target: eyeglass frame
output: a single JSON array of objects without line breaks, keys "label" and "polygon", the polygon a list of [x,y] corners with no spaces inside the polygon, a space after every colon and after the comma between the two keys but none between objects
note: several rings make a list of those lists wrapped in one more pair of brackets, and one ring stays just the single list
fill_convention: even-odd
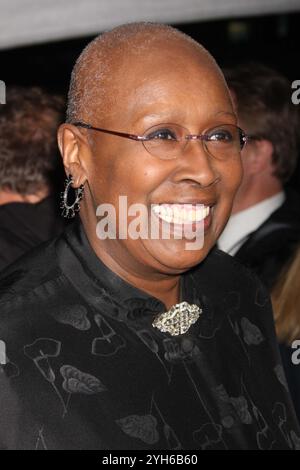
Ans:
[{"label": "eyeglass frame", "polygon": [[[153,139],[149,139],[145,136],[140,136],[135,134],[109,130],[103,128],[95,127],[90,124],[85,123],[81,121],[76,121],[71,124],[77,127],[80,127],[105,133],[137,141],[144,142],[150,141]],[[240,133],[241,137],[243,140],[243,145],[241,149],[242,150],[247,142],[251,139],[240,127],[233,124],[220,124],[219,126],[215,126],[207,130],[212,130],[216,128],[228,125],[235,127]],[[201,134],[188,134],[184,136],[187,141],[207,141],[207,133]],[[171,125],[171,123],[162,123],[158,125]],[[152,155],[150,151],[144,146],[145,150],[151,155]],[[145,132],[146,132],[156,125],[149,127]],[[177,126],[181,127],[185,129],[185,126]]]}]

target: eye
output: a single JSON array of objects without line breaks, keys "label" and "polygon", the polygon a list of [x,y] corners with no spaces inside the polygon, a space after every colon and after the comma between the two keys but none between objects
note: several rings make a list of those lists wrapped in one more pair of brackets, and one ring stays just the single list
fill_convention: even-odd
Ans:
[{"label": "eye", "polygon": [[229,143],[233,141],[234,140],[234,136],[232,131],[228,129],[224,128],[217,128],[219,129],[214,129],[211,131],[207,133],[207,140],[210,141],[224,143]]},{"label": "eye", "polygon": [[160,128],[162,129],[157,129],[153,130],[145,136],[147,140],[178,140],[177,136],[175,131],[168,128]]}]

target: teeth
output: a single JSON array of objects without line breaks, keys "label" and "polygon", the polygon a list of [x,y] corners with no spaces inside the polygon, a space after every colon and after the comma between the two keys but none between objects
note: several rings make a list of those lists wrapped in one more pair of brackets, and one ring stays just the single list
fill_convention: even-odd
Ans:
[{"label": "teeth", "polygon": [[160,212],[160,206],[158,205],[152,205],[152,209],[154,213],[158,215]]},{"label": "teeth", "polygon": [[152,209],[155,214],[160,218],[165,221],[169,223],[180,224],[199,222],[206,218],[210,212],[210,207],[198,204],[197,205],[187,204],[161,204],[159,205],[152,205]]}]

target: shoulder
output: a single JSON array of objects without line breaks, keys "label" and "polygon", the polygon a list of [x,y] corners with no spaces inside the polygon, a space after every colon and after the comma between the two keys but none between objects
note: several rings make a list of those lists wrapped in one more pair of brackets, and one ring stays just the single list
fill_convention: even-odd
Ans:
[{"label": "shoulder", "polygon": [[43,283],[50,279],[59,275],[59,269],[56,261],[55,244],[56,239],[42,244],[26,253],[16,261],[0,273],[0,306],[12,300],[19,296],[25,295]]},{"label": "shoulder", "polygon": [[204,261],[199,265],[195,271],[194,279],[197,284],[197,288],[200,296],[204,295],[206,303],[208,304],[217,322],[232,321],[245,324],[251,322],[269,331],[273,337],[274,331],[274,324],[271,303],[269,294],[266,288],[256,274],[251,270],[247,268],[234,258],[220,250],[215,248],[211,252]]},{"label": "shoulder", "polygon": [[204,262],[195,272],[194,281],[196,281],[200,304],[203,308],[203,313],[199,327],[199,336],[208,340],[214,339],[219,347],[238,357],[240,354],[241,362],[246,358],[264,373],[270,368],[276,368],[280,362],[278,346],[276,338],[272,306],[268,291],[256,274],[241,264],[235,258],[215,248],[208,256]]},{"label": "shoulder", "polygon": [[228,254],[217,248],[214,248],[209,254],[202,264],[200,264],[197,270],[199,275],[201,276],[203,272],[213,285],[223,286],[222,291],[231,290],[237,288],[242,291],[249,289],[249,287],[256,288],[258,287],[265,291],[266,291],[261,281],[254,271],[250,270],[236,258]]},{"label": "shoulder", "polygon": [[58,264],[55,247],[56,240],[45,243],[27,253],[6,269],[0,275],[0,339],[6,342],[10,340],[17,344],[19,339],[28,337],[28,341],[34,330],[38,329],[40,324],[44,323],[46,317],[50,317],[47,313],[56,308],[56,304],[63,298],[66,282]]}]

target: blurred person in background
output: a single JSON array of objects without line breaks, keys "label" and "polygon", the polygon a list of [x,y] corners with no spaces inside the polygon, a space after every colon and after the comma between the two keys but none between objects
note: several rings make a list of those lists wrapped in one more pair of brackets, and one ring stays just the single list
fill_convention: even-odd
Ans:
[{"label": "blurred person in background", "polygon": [[300,244],[295,255],[286,265],[283,269],[276,283],[272,292],[272,299],[277,335],[281,344],[280,346],[282,358],[290,391],[295,407],[299,422],[300,422],[300,376],[299,353],[294,349],[299,349],[300,343],[293,343],[300,340],[300,284],[299,280],[300,276]]},{"label": "blurred person in background", "polygon": [[300,198],[298,194],[285,186],[295,171],[297,163],[300,127],[299,110],[291,101],[291,86],[288,80],[276,71],[259,64],[249,63],[225,71],[225,75],[239,118],[239,124],[251,138],[242,153],[244,177],[234,202],[232,214],[227,225],[218,242],[219,248],[235,257],[248,267],[254,270],[269,289],[273,286],[282,267],[293,253],[300,237]]},{"label": "blurred person in background", "polygon": [[64,101],[61,97],[50,94],[37,87],[21,87],[13,86],[7,88],[7,104],[0,106],[0,271],[31,248],[59,233],[63,227],[63,221],[57,210],[58,204],[53,194],[57,192],[62,172],[62,167],[58,152],[56,133],[58,125],[63,121]]},{"label": "blurred person in background", "polygon": [[239,124],[250,138],[242,154],[244,177],[234,202],[232,214],[226,227],[218,242],[219,247],[256,272],[270,291],[274,288],[273,297],[277,332],[284,369],[297,414],[300,420],[300,375],[297,368],[292,362],[291,341],[298,335],[296,297],[299,305],[299,253],[291,264],[300,236],[300,197],[295,191],[285,186],[293,174],[297,164],[300,122],[298,108],[291,102],[291,86],[287,79],[268,67],[253,63],[239,66],[225,72],[226,77],[239,118]]}]

